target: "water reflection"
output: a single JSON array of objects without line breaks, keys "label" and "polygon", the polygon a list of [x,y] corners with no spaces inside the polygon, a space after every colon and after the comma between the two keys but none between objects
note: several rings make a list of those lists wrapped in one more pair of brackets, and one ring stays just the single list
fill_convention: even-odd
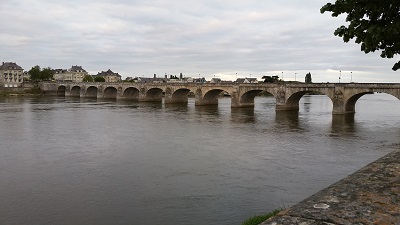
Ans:
[{"label": "water reflection", "polygon": [[195,100],[190,97],[187,105],[166,105],[159,102],[117,101],[67,97],[50,99],[40,98],[0,98],[0,163],[1,191],[0,211],[2,224],[58,224],[131,224],[139,221],[144,224],[184,225],[217,224],[221,225],[236,224],[253,215],[295,203],[331,184],[399,146],[399,119],[400,105],[398,100],[385,102],[385,98],[373,94],[368,101],[360,100],[356,115],[332,115],[330,100],[322,96],[306,96],[300,103],[300,111],[275,111],[275,99],[258,97],[254,108],[231,109],[230,98],[219,98],[219,105],[205,106],[195,106]]},{"label": "water reflection", "polygon": [[133,103],[133,105],[137,105],[139,108],[143,108],[158,109],[162,109],[163,107],[163,106],[162,102],[136,102],[138,103]]},{"label": "water reflection", "polygon": [[299,112],[297,111],[277,111],[275,117],[275,122],[276,128],[280,129],[291,130],[297,130],[301,129],[299,125]]},{"label": "water reflection", "polygon": [[188,107],[188,103],[168,103],[170,104],[165,104],[164,107],[167,112],[188,112],[189,108]]},{"label": "water reflection", "polygon": [[339,115],[332,115],[332,120],[331,133],[333,134],[352,133],[356,132],[355,119],[355,114],[353,113],[349,114]]},{"label": "water reflection", "polygon": [[196,106],[195,109],[196,113],[201,115],[205,114],[203,115],[212,115],[216,116],[219,115],[219,109],[218,105],[208,105],[204,106]]},{"label": "water reflection", "polygon": [[231,121],[237,123],[255,123],[256,119],[256,116],[253,108],[231,108]]}]

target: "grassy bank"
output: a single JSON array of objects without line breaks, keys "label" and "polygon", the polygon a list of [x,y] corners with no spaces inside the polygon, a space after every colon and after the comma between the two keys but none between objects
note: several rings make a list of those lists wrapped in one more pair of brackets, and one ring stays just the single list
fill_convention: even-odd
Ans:
[{"label": "grassy bank", "polygon": [[282,209],[277,209],[273,211],[265,214],[252,217],[243,222],[242,225],[257,225],[274,216],[278,214]]}]

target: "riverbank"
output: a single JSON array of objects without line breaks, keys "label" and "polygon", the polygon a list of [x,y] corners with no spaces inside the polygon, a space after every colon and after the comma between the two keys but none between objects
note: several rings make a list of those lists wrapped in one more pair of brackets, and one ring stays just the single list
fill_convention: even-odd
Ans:
[{"label": "riverbank", "polygon": [[372,163],[351,175],[295,205],[286,210],[281,212],[276,216],[262,223],[262,225],[279,225],[300,224],[305,225],[322,224],[400,224],[400,150],[396,150]]},{"label": "riverbank", "polygon": [[40,88],[32,84],[24,84],[24,86],[23,87],[13,88],[0,88],[0,96],[34,96],[43,95],[43,93],[40,89]]}]

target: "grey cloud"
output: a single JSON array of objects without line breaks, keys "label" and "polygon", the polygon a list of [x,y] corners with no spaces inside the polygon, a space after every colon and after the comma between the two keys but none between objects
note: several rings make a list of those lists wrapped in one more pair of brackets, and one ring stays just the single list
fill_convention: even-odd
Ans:
[{"label": "grey cloud", "polygon": [[[363,74],[366,81],[379,73],[382,81],[395,79],[395,73],[389,71],[394,60],[380,59],[378,55],[365,55],[355,43],[344,44],[340,38],[333,36],[334,29],[345,22],[343,18],[331,18],[328,14],[321,15],[318,9],[327,2],[321,0],[299,1],[290,0],[272,1],[249,0],[251,1],[204,0],[178,1],[179,0],[163,1],[159,0],[147,1],[117,0],[83,1],[6,0],[0,3],[0,25],[4,31],[0,38],[0,55],[3,61],[16,61],[27,69],[37,64],[57,68],[66,68],[73,64],[78,64],[93,73],[110,68],[124,76],[150,76],[154,73],[161,75],[165,73],[177,74],[181,72],[193,76],[200,74],[210,78],[215,74],[219,76],[234,79],[234,73],[263,75],[280,71],[290,74],[312,71],[319,74],[319,81],[331,81],[336,70],[353,70]],[[12,8],[16,6],[20,9],[15,17]],[[6,19],[14,16],[13,20]]]}]

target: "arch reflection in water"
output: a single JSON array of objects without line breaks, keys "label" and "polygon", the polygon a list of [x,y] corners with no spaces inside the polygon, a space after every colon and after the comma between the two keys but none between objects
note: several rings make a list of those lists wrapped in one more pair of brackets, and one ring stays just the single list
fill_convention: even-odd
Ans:
[{"label": "arch reflection in water", "polygon": [[219,111],[219,106],[217,105],[203,105],[201,106],[196,106],[195,109],[196,113],[201,115],[202,114],[218,116],[220,114]]},{"label": "arch reflection in water", "polygon": [[284,131],[298,130],[301,129],[299,123],[299,112],[297,111],[277,111],[275,115],[275,125],[277,129],[281,129]]},{"label": "arch reflection in water", "polygon": [[255,113],[253,108],[231,108],[231,121],[237,123],[254,123],[257,121]]},{"label": "arch reflection in water", "polygon": [[166,112],[187,112],[189,111],[189,107],[187,102],[184,102],[180,103],[174,103],[164,104],[164,109],[165,107]]}]

